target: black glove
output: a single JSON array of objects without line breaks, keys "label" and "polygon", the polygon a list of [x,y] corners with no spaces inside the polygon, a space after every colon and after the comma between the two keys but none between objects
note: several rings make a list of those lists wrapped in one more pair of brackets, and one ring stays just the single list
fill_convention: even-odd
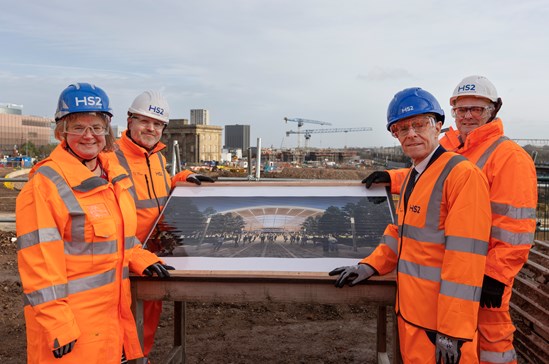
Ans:
[{"label": "black glove", "polygon": [[171,266],[165,265],[161,263],[158,262],[153,264],[146,268],[143,272],[143,274],[152,277],[155,272],[157,276],[161,278],[165,278],[170,277],[168,270],[174,270],[175,268]]},{"label": "black glove", "polygon": [[463,345],[464,341],[456,339],[437,333],[435,343],[436,341],[436,363],[439,364],[443,361],[446,364],[458,364],[460,360],[461,354],[461,346]]},{"label": "black glove", "polygon": [[376,171],[374,172],[373,172],[364,179],[362,181],[366,186],[366,188],[370,188],[372,184],[387,183],[391,184],[391,181],[389,173],[385,171]]},{"label": "black glove", "polygon": [[483,284],[481,294],[480,303],[481,307],[493,308],[497,308],[501,307],[502,301],[502,297],[504,292],[505,286],[504,284],[490,277],[491,276],[484,275]]},{"label": "black glove", "polygon": [[341,288],[348,282],[348,285],[351,287],[366,279],[370,278],[375,272],[373,268],[366,264],[359,264],[352,266],[345,266],[336,268],[329,272],[329,276],[340,275],[335,284],[336,287]]},{"label": "black glove", "polygon": [[52,351],[55,358],[60,358],[67,354],[71,352],[75,344],[76,340],[74,340],[67,344]]},{"label": "black glove", "polygon": [[202,181],[207,182],[211,182],[211,183],[215,182],[215,180],[207,176],[199,174],[189,174],[191,175],[187,176],[186,181],[189,182],[194,183],[198,185],[201,185]]}]

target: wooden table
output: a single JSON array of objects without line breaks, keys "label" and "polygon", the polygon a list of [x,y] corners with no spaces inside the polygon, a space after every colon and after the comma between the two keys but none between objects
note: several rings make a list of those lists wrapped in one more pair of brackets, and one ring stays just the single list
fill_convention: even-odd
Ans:
[{"label": "wooden table", "polygon": [[[325,272],[276,272],[254,271],[219,271],[171,271],[170,279],[163,279],[132,276],[131,281],[133,303],[132,308],[136,321],[141,344],[143,344],[143,321],[142,300],[155,300],[174,301],[174,346],[161,363],[185,363],[186,352],[185,343],[185,302],[228,302],[233,303],[256,302],[276,302],[322,304],[365,304],[374,303],[378,304],[377,342],[378,363],[389,363],[387,352],[387,306],[393,306],[395,301],[396,287],[396,277],[394,273],[380,277],[373,277],[364,283],[351,288],[345,287],[341,289],[334,287],[335,277],[331,277]],[[396,317],[391,328],[393,344],[393,358],[399,358],[396,322]],[[144,360],[138,359],[129,363],[141,364]]]}]

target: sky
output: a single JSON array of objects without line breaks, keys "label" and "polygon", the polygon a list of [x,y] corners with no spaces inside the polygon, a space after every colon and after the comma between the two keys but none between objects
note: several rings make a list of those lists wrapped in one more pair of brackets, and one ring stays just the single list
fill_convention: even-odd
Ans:
[{"label": "sky", "polygon": [[371,127],[372,131],[312,134],[309,147],[374,147],[399,145],[386,129],[386,109],[395,92],[410,87],[423,87],[438,99],[447,116],[445,126],[454,125],[449,102],[454,88],[464,77],[476,74],[485,76],[494,83],[503,103],[499,116],[503,119],[506,135],[514,139],[548,139],[547,120],[543,107],[549,92],[549,3],[545,0],[453,0],[395,0],[391,1],[351,0],[213,0],[185,1],[102,0],[88,1],[36,0],[16,1],[0,0],[0,103],[22,104],[26,115],[53,117],[59,93],[71,83],[88,82],[103,88],[109,95],[114,114],[113,124],[125,127],[127,109],[138,94],[148,89],[162,91],[170,105],[170,117],[190,119],[190,109],[208,109],[211,125],[247,124],[251,126],[252,146],[259,137],[263,147],[290,148],[306,144],[294,134],[286,137],[286,131],[297,131],[297,122],[284,123],[284,118],[301,118],[332,123],[328,126],[305,124],[302,129]]}]

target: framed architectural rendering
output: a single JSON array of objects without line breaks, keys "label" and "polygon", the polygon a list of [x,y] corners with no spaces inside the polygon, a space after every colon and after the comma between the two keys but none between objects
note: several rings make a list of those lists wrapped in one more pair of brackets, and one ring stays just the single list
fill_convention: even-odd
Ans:
[{"label": "framed architectural rendering", "polygon": [[320,181],[308,181],[294,182],[219,182],[197,186],[190,184],[180,185],[175,188],[145,243],[145,247],[159,255],[168,264],[180,270],[202,270],[303,271],[325,272],[337,266],[355,264],[370,253],[378,245],[386,226],[394,221],[394,207],[386,187],[374,187],[367,189],[360,182]]}]

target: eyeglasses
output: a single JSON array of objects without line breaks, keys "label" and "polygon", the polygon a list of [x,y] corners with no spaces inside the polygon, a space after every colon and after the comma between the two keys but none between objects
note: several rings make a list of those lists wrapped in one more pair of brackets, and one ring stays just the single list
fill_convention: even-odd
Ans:
[{"label": "eyeglasses", "polygon": [[390,126],[390,130],[392,134],[395,138],[401,138],[407,135],[412,128],[416,133],[421,133],[427,130],[428,127],[435,124],[435,118],[428,116],[420,116],[422,117],[417,117],[411,120],[404,121],[398,122]]},{"label": "eyeglasses", "polygon": [[466,117],[467,113],[469,112],[472,117],[475,118],[481,118],[488,111],[490,111],[494,110],[494,106],[464,106],[460,107],[456,107],[452,108],[452,116],[455,118],[462,118]]},{"label": "eyeglasses", "polygon": [[109,135],[109,129],[103,125],[97,124],[93,125],[89,125],[73,124],[69,125],[65,124],[64,132],[68,134],[78,135],[81,136],[86,134],[88,129],[90,130],[92,135],[99,136]]},{"label": "eyeglasses", "polygon": [[166,124],[164,122],[153,120],[148,120],[140,118],[136,116],[131,116],[131,119],[137,121],[138,125],[144,128],[148,128],[151,123],[152,123],[154,129],[158,131],[159,131],[163,130]]}]

